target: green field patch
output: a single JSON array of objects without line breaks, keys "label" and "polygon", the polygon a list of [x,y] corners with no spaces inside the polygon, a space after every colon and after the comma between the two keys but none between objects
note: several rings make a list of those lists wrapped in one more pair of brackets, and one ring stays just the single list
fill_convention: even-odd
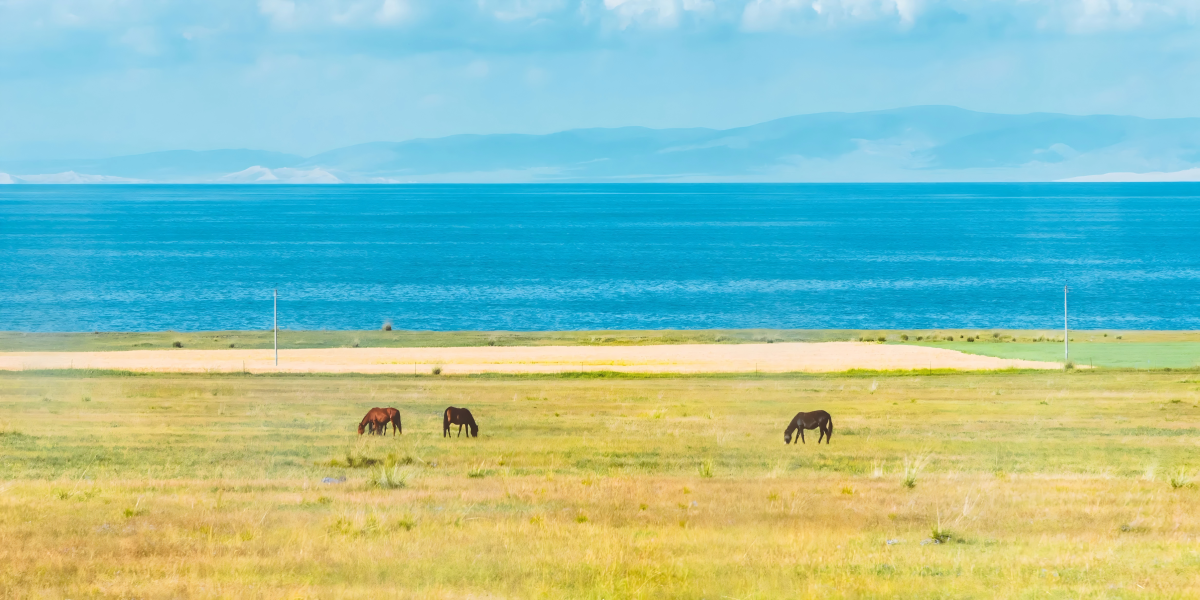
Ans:
[{"label": "green field patch", "polygon": [[[1100,343],[1078,342],[1070,344],[1070,359],[1077,366],[1114,367],[1142,369],[1185,368],[1200,368],[1200,342],[1144,342]],[[1002,358],[1057,362],[1064,362],[1063,346],[1061,342],[1049,343],[981,343],[955,342],[913,343],[909,344],[949,349],[965,353]]]}]

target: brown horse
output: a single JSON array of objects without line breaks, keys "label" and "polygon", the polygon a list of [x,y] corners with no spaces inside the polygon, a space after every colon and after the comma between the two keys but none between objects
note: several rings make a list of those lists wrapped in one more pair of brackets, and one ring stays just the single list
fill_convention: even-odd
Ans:
[{"label": "brown horse", "polygon": [[805,443],[804,430],[820,429],[819,444],[823,438],[828,446],[832,436],[833,427],[831,417],[826,411],[819,410],[811,412],[801,412],[796,415],[784,432],[785,445],[792,442],[794,432],[799,431],[798,437]]},{"label": "brown horse", "polygon": [[362,435],[369,426],[369,435],[382,434],[382,431],[391,420],[386,410],[377,407],[373,407],[367,412],[360,424],[358,428],[358,434]]},{"label": "brown horse", "polygon": [[468,425],[468,437],[478,437],[478,427],[470,411],[464,408],[448,407],[444,412],[443,428],[444,437],[449,437],[450,425],[459,425],[458,436],[461,436],[463,425]]},{"label": "brown horse", "polygon": [[[400,415],[398,409],[390,407],[383,409],[387,414],[392,427],[393,435],[394,435],[398,432],[402,434],[402,427]],[[383,426],[383,433],[386,434],[387,422]]]}]

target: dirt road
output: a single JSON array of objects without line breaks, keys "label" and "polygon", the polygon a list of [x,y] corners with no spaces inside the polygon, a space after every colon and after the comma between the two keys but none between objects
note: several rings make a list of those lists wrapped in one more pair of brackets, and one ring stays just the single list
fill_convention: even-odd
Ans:
[{"label": "dirt road", "polygon": [[352,348],[280,350],[277,368],[271,350],[191,350],[187,349],[108,352],[0,352],[0,370],[14,370],[81,368],[173,372],[232,372],[429,373],[437,366],[446,374],[494,373],[546,373],[601,370],[631,372],[689,373],[712,372],[831,372],[852,369],[940,369],[985,370],[1013,368],[1060,369],[1059,363],[985,357],[939,348],[857,342],[827,342],[823,343],[711,344],[636,346],[454,347],[450,348]]}]

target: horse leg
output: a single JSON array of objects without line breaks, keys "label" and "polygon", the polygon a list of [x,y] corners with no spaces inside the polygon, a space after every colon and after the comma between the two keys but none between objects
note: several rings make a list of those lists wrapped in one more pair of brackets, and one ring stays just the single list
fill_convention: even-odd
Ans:
[{"label": "horse leg", "polygon": [[799,430],[800,435],[802,442],[802,443],[806,443],[804,435],[804,430],[803,425]]},{"label": "horse leg", "polygon": [[457,437],[461,437],[462,430],[463,426],[462,424],[459,424],[458,435]]}]

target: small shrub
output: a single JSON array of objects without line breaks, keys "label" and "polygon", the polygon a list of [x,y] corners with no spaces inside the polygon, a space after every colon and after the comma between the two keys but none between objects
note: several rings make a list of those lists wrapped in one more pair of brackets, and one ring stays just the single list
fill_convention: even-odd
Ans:
[{"label": "small shrub", "polygon": [[698,467],[698,471],[701,478],[712,478],[714,475],[714,466],[712,460],[708,459],[701,462]]},{"label": "small shrub", "polygon": [[[81,400],[82,402],[87,403],[91,401],[93,399],[89,396],[83,396]],[[1173,402],[1178,402],[1178,400],[1177,400]]]},{"label": "small shrub", "polygon": [[391,323],[389,322],[385,322],[382,327],[383,332],[384,331],[392,331],[393,328]]},{"label": "small shrub", "polygon": [[903,341],[908,341],[909,337],[907,334],[903,334],[899,337]]},{"label": "small shrub", "polygon": [[183,346],[182,342],[180,341],[174,341],[171,345],[175,348],[182,348]]},{"label": "small shrub", "polygon": [[952,336],[947,336],[945,339],[945,341],[950,341],[950,342],[954,341],[954,337]]},{"label": "small shrub", "polygon": [[578,523],[585,523],[588,521],[588,517],[584,513],[580,513],[576,516],[575,521]]},{"label": "small shrub", "polygon": [[1000,339],[1001,335],[997,332],[994,332],[993,334],[993,338],[996,339]]},{"label": "small shrub", "polygon": [[334,459],[330,461],[329,466],[335,467],[354,468],[370,468],[378,465],[382,462],[378,459],[354,453],[348,452],[345,457],[345,462],[343,463]]},{"label": "small shrub", "polygon": [[885,336],[878,336],[877,339],[877,341],[882,343],[887,341],[887,337]]},{"label": "small shrub", "polygon": [[482,464],[476,466],[469,469],[467,474],[469,478],[482,478],[486,477],[489,473],[489,471],[485,469]]},{"label": "small shrub", "polygon": [[976,338],[972,337],[967,337],[966,340],[968,342],[974,342]]},{"label": "small shrub", "polygon": [[923,340],[923,336],[917,336],[916,341],[921,341]]},{"label": "small shrub", "polygon": [[842,488],[841,493],[845,495],[852,495],[854,494],[854,490],[851,486],[846,486]]},{"label": "small shrub", "polygon": [[1069,361],[1064,364],[1064,369],[1067,370],[1071,370],[1075,369],[1075,365],[1073,361]]},{"label": "small shrub", "polygon": [[434,375],[441,375],[443,370],[441,366],[436,366],[432,368],[431,373]]},{"label": "small shrub", "polygon": [[930,540],[940,545],[946,543],[952,540],[954,536],[950,531],[942,526],[940,521],[931,528]]}]

